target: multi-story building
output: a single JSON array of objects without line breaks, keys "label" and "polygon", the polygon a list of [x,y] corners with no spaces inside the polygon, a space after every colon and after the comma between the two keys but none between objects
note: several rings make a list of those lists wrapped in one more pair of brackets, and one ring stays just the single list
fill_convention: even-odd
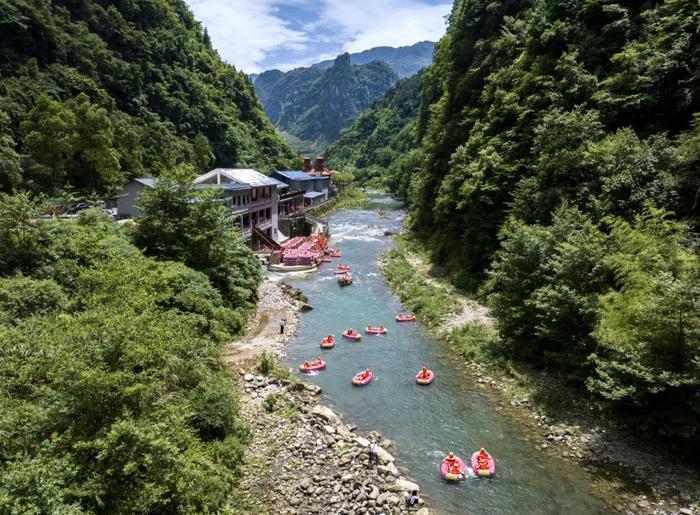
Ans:
[{"label": "multi-story building", "polygon": [[[221,197],[232,215],[239,218],[242,237],[254,246],[263,245],[274,247],[283,237],[279,231],[278,218],[279,220],[280,193],[286,195],[282,205],[291,201],[299,202],[298,198],[301,192],[288,192],[289,185],[251,169],[238,169],[218,168],[195,178],[195,189],[216,188],[221,190]],[[142,215],[136,207],[136,197],[145,188],[153,187],[156,182],[154,178],[139,178],[131,181],[117,193],[117,208],[119,217],[134,217]]]},{"label": "multi-story building", "polygon": [[244,239],[253,241],[260,240],[264,243],[268,243],[267,239],[277,242],[281,239],[278,226],[279,189],[288,187],[287,185],[273,178],[251,169],[238,169],[218,168],[195,178],[195,184],[197,188],[205,188],[214,187],[222,190],[222,197],[225,201],[232,214],[238,216],[241,222],[241,232]]},{"label": "multi-story building", "polygon": [[330,189],[330,176],[326,175],[322,175],[318,172],[290,171],[276,171],[271,175],[289,186],[289,189],[293,191],[304,191],[304,201],[305,205],[314,205],[328,200]]}]

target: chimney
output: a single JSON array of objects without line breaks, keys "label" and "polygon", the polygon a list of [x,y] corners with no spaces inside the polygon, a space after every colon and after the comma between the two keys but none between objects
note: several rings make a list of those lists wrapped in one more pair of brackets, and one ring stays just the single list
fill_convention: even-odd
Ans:
[{"label": "chimney", "polygon": [[304,156],[303,161],[303,171],[307,173],[309,173],[313,171],[311,163],[311,158],[307,156]]},{"label": "chimney", "polygon": [[321,174],[325,169],[324,161],[324,157],[322,156],[317,156],[316,159],[316,164],[315,171],[319,174]]}]

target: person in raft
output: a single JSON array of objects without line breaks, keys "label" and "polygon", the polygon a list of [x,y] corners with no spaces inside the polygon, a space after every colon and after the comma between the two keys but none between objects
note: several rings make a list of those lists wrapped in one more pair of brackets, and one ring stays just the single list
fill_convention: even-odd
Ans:
[{"label": "person in raft", "polygon": [[352,328],[348,328],[346,332],[347,335],[352,336],[354,335],[354,330]]},{"label": "person in raft", "polygon": [[488,455],[483,447],[482,447],[479,452],[477,459],[478,468],[481,469],[488,469],[489,467],[489,462]]},{"label": "person in raft", "polygon": [[451,468],[456,463],[456,459],[452,451],[451,450],[448,454],[448,455],[444,460],[448,465]]},{"label": "person in raft", "polygon": [[329,335],[327,335],[326,339],[328,342],[332,341],[333,337],[330,333]]},{"label": "person in raft", "polygon": [[360,373],[360,380],[364,380],[368,378],[370,374],[370,373],[369,369],[365,369],[364,371]]},{"label": "person in raft", "polygon": [[384,326],[382,325],[380,325],[379,329],[381,330],[379,331],[384,331]]},{"label": "person in raft", "polygon": [[308,369],[310,367],[310,363],[308,361],[304,361],[303,366],[304,369]]},{"label": "person in raft", "polygon": [[426,367],[422,367],[422,368],[419,374],[419,378],[422,379],[427,379],[428,377],[428,371]]}]

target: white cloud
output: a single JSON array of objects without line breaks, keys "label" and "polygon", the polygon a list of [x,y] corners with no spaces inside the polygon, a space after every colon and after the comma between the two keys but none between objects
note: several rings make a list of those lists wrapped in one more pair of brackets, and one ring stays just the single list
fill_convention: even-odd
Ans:
[{"label": "white cloud", "polygon": [[[279,62],[275,67],[285,70],[301,66],[306,66],[327,58],[334,58],[338,50],[356,52],[379,46],[399,46],[410,45],[423,40],[437,41],[445,32],[444,16],[450,12],[452,0],[436,5],[429,4],[424,0],[186,0],[196,17],[207,29],[213,45],[225,60],[247,73],[257,73],[270,67],[261,64],[274,53]],[[284,20],[280,14],[279,6],[303,7],[307,18],[310,13],[319,12],[318,20],[300,20],[305,24],[304,28],[296,29],[291,25],[299,25],[299,20]]]},{"label": "white cloud", "polygon": [[207,29],[214,47],[225,60],[247,73],[256,73],[262,71],[259,65],[268,53],[276,49],[284,48],[299,51],[304,50],[307,37],[303,32],[291,29],[284,21],[275,15],[274,0],[186,0],[196,17]]},{"label": "white cloud", "polygon": [[452,2],[432,5],[416,0],[325,0],[326,4],[321,16],[324,23],[341,28],[345,42],[342,49],[351,52],[357,52],[378,46],[401,46],[410,45],[423,40],[437,41],[445,32],[445,17],[451,10]]},{"label": "white cloud", "polygon": [[282,62],[271,65],[271,69],[278,69],[284,71],[288,71],[296,68],[307,67],[325,60],[334,59],[338,56],[338,52],[326,52],[328,53],[315,54],[311,56],[287,62]]}]

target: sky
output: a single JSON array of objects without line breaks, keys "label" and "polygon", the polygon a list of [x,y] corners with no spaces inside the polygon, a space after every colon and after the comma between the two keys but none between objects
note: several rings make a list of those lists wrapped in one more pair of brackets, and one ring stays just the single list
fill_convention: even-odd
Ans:
[{"label": "sky", "polygon": [[352,53],[378,46],[404,46],[427,40],[436,41],[445,33],[446,18],[450,11],[453,0],[186,0],[196,17],[207,29],[213,44],[223,59],[246,73],[255,73],[274,68],[287,70],[332,58],[345,51]]}]

